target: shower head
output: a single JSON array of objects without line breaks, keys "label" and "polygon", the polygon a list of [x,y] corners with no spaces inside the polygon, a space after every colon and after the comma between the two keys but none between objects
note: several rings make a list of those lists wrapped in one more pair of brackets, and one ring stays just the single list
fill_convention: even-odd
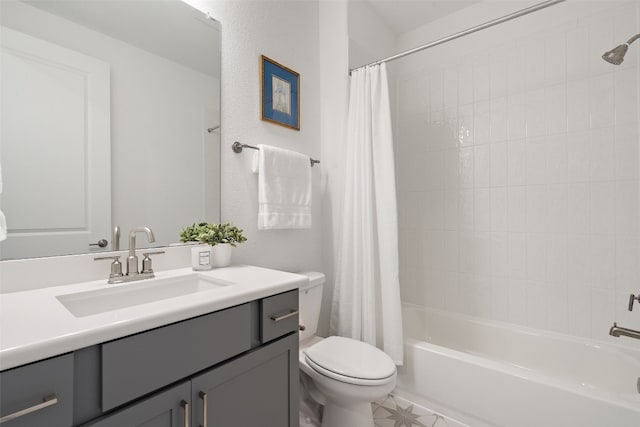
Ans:
[{"label": "shower head", "polygon": [[620,65],[623,61],[626,53],[630,44],[637,39],[640,38],[640,33],[631,38],[625,43],[620,45],[609,51],[605,52],[602,56],[603,59],[608,62],[615,65]]},{"label": "shower head", "polygon": [[629,44],[625,43],[620,45],[613,49],[607,52],[602,55],[602,59],[610,63],[615,65],[619,65],[623,62],[624,56],[628,50]]}]

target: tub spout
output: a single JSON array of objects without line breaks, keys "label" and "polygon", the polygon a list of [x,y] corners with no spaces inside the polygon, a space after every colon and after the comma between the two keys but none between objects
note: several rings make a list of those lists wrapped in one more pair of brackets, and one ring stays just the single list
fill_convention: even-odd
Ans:
[{"label": "tub spout", "polygon": [[610,329],[609,334],[612,336],[616,337],[625,336],[637,339],[640,339],[640,331],[635,330],[617,326],[617,323],[614,322],[613,326]]}]

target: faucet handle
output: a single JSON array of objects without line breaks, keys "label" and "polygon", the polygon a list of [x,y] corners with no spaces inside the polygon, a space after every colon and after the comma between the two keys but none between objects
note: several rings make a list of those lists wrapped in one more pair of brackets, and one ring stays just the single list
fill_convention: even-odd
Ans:
[{"label": "faucet handle", "polygon": [[141,273],[144,274],[153,274],[152,263],[152,261],[150,257],[152,255],[164,254],[166,252],[164,251],[155,251],[153,252],[143,252],[142,269]]},{"label": "faucet handle", "polygon": [[640,301],[640,294],[637,296],[633,294],[630,294],[629,298],[628,307],[628,311],[632,311],[633,309],[634,303],[636,299],[639,303]]},{"label": "faucet handle", "polygon": [[111,272],[109,278],[110,279],[118,278],[123,276],[122,269],[122,264],[119,260],[121,256],[103,256],[99,257],[96,257],[93,259],[97,261],[102,260],[113,260],[111,267]]}]

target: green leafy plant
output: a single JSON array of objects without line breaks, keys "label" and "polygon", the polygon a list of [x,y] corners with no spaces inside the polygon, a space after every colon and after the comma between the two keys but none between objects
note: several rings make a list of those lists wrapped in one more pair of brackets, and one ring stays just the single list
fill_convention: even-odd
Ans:
[{"label": "green leafy plant", "polygon": [[217,224],[203,222],[183,227],[180,233],[180,238],[182,242],[196,241],[214,246],[217,244],[222,244],[227,243],[234,247],[238,244],[247,240],[243,235],[243,230],[229,223]]},{"label": "green leafy plant", "polygon": [[200,223],[195,223],[189,226],[184,227],[180,232],[180,238],[181,242],[194,242],[198,241],[198,236],[202,233],[206,232],[208,228],[209,224],[206,222],[202,222]]}]

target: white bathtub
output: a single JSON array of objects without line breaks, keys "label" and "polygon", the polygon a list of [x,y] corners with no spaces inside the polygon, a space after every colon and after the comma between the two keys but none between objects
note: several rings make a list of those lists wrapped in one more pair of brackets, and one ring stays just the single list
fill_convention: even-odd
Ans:
[{"label": "white bathtub", "polygon": [[516,427],[640,427],[640,395],[638,391],[640,372],[640,351],[623,349],[592,341],[496,322],[484,321],[464,316],[405,305],[403,311],[405,334],[405,365],[398,370],[398,389],[423,398],[441,408],[446,408],[465,417],[492,426]]}]

